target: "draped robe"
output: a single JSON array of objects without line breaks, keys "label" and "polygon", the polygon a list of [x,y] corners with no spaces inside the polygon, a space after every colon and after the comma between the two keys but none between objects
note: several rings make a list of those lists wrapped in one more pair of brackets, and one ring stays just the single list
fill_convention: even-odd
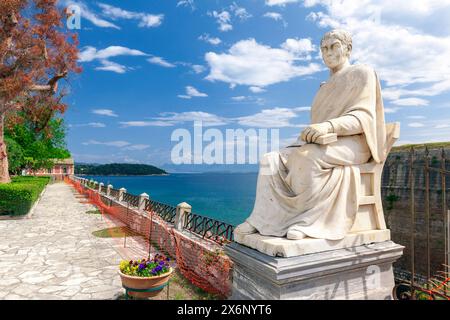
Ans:
[{"label": "draped robe", "polygon": [[[300,147],[287,148],[265,154],[260,161],[260,171],[258,176],[256,197],[253,211],[246,221],[262,235],[285,237],[289,228],[293,227],[310,237],[334,240],[342,239],[350,230],[353,224],[358,210],[360,194],[360,172],[357,165],[365,163],[371,159],[378,163],[385,160],[385,152],[386,136],[383,105],[379,80],[374,70],[364,65],[351,65],[332,75],[329,80],[320,87],[311,107],[311,123],[319,123],[329,121],[337,127],[338,141],[327,145],[307,144]],[[354,120],[353,116],[358,120],[359,134],[352,134],[345,126],[351,126],[349,119]]]}]

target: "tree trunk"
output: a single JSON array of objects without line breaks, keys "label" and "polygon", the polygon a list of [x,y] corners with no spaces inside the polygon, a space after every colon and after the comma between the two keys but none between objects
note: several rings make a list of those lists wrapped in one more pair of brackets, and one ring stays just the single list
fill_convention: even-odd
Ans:
[{"label": "tree trunk", "polygon": [[6,145],[4,139],[4,120],[5,116],[2,112],[2,114],[0,114],[0,184],[5,183],[10,183],[9,168],[7,154],[7,150]]}]

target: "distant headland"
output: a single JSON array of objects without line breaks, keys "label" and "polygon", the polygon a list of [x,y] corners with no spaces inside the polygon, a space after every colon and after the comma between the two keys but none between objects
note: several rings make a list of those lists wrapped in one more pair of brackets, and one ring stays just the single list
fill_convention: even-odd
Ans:
[{"label": "distant headland", "polygon": [[111,175],[133,175],[137,176],[144,175],[167,175],[168,173],[164,170],[151,165],[141,164],[116,163],[108,164],[83,164],[75,163],[75,175],[102,175],[106,176]]}]

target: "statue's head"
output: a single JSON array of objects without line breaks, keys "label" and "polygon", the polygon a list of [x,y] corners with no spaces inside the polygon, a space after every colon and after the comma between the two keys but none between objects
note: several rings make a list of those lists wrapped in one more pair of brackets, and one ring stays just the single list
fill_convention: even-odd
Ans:
[{"label": "statue's head", "polygon": [[349,60],[351,54],[352,48],[352,39],[350,33],[344,30],[340,29],[336,29],[326,33],[321,41],[321,51],[323,59],[325,63],[330,69],[335,68]]}]

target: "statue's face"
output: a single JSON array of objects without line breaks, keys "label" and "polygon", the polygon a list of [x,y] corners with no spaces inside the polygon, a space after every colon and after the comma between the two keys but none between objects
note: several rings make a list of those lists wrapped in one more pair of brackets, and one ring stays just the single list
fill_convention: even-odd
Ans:
[{"label": "statue's face", "polygon": [[321,47],[321,51],[324,62],[327,66],[331,69],[335,68],[343,64],[348,60],[349,56],[349,48],[343,45],[339,39],[333,38],[327,38],[322,42]]}]

